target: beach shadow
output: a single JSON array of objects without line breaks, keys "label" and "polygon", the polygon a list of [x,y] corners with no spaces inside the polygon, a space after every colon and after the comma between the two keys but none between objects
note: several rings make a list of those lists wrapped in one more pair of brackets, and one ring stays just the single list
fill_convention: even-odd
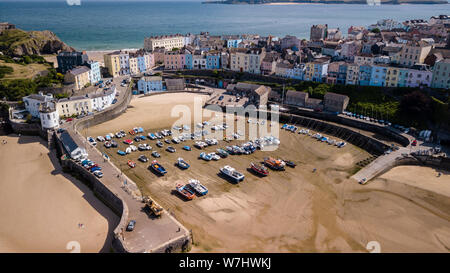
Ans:
[{"label": "beach shadow", "polygon": [[53,175],[57,175],[59,174],[71,182],[83,193],[83,197],[89,204],[92,207],[101,215],[107,220],[108,224],[108,230],[106,239],[102,248],[99,252],[104,253],[108,253],[111,251],[113,236],[114,236],[113,231],[120,221],[120,217],[118,216],[109,208],[98,199],[89,187],[77,179],[66,173],[62,172],[62,167],[52,149],[47,155],[52,163],[55,169],[50,173]]},{"label": "beach shadow", "polygon": [[225,180],[231,184],[236,185],[240,183],[238,182],[237,182],[234,180],[225,175],[220,172],[216,174],[218,175],[217,176]]}]

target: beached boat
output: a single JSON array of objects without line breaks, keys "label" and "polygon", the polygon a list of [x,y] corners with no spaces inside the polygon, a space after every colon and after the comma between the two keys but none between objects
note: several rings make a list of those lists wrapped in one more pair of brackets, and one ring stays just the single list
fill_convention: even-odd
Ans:
[{"label": "beached boat", "polygon": [[211,161],[212,157],[204,152],[200,153],[199,157],[204,160],[207,161]]},{"label": "beached boat", "polygon": [[156,146],[160,147],[160,148],[164,146],[162,142],[158,140],[156,143]]},{"label": "beached boat", "polygon": [[183,149],[187,151],[191,151],[191,147],[189,146],[183,146]]},{"label": "beached boat", "polygon": [[220,157],[224,158],[228,157],[228,153],[223,149],[220,148],[216,150]]},{"label": "beached boat", "polygon": [[212,159],[216,161],[220,160],[221,157],[215,153],[213,152],[208,154],[210,156],[211,156]]},{"label": "beached boat", "polygon": [[244,174],[240,173],[230,166],[227,165],[220,169],[220,172],[225,176],[234,182],[239,183],[237,182],[243,181],[245,177]]},{"label": "beached boat", "polygon": [[182,196],[188,200],[191,200],[195,198],[195,194],[194,193],[187,185],[177,184],[176,187],[176,191]]},{"label": "beached boat", "polygon": [[136,167],[136,163],[131,160],[128,160],[127,165],[128,163],[128,167],[129,166],[132,168]]},{"label": "beached boat", "polygon": [[106,141],[104,144],[105,147],[107,148],[111,148],[111,142],[110,141]]},{"label": "beached boat", "polygon": [[194,191],[199,195],[203,196],[207,194],[208,192],[208,191],[207,187],[206,187],[199,182],[201,181],[194,179],[190,179],[189,182],[189,184]]},{"label": "beached boat", "polygon": [[284,160],[285,164],[290,167],[293,168],[297,167],[296,166],[296,165],[293,161],[289,160]]},{"label": "beached boat", "polygon": [[177,159],[177,165],[182,169],[188,169],[190,166],[184,159],[180,157],[180,158]]},{"label": "beached boat", "polygon": [[126,154],[124,151],[120,150],[118,150],[117,153],[122,156],[125,156]]},{"label": "beached boat", "polygon": [[157,138],[155,134],[151,133],[148,133],[148,137],[152,140],[156,139]]},{"label": "beached boat", "polygon": [[285,163],[281,160],[277,160],[271,157],[267,157],[269,158],[264,158],[264,164],[268,167],[274,170],[284,170]]},{"label": "beached boat", "polygon": [[111,143],[111,147],[116,148],[118,147],[118,143],[116,141],[112,140],[109,142]]},{"label": "beached boat", "polygon": [[263,165],[251,162],[251,170],[255,172],[257,174],[263,176],[267,176],[269,173],[268,169],[265,167]]},{"label": "beached boat", "polygon": [[159,164],[155,159],[154,162],[153,160],[150,166],[155,172],[161,175],[165,175],[167,172],[163,166]]},{"label": "beached boat", "polygon": [[129,145],[133,144],[133,141],[131,139],[127,139],[123,141],[124,144],[128,144]]}]

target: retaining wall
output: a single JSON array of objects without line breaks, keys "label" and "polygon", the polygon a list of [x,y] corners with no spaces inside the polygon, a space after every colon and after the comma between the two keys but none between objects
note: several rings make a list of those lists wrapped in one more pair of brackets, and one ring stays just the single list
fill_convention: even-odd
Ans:
[{"label": "retaining wall", "polygon": [[[118,196],[119,195],[104,184],[95,176],[87,170],[70,159],[60,160],[60,161],[63,167],[81,176],[82,180],[94,193],[99,199],[121,218],[119,223],[113,231],[114,237],[112,242],[112,246],[115,251],[121,253],[129,252],[127,249],[123,240],[122,233],[126,230],[128,215],[129,214],[127,204]],[[59,159],[64,153],[62,144],[55,132],[52,136],[56,150]]]}]

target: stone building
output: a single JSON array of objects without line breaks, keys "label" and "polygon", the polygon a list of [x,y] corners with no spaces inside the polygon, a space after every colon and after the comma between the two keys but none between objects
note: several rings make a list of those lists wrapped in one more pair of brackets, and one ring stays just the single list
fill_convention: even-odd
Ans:
[{"label": "stone building", "polygon": [[348,96],[335,93],[331,92],[329,92],[325,94],[324,99],[324,108],[326,111],[342,113],[346,108],[349,102],[349,98]]}]

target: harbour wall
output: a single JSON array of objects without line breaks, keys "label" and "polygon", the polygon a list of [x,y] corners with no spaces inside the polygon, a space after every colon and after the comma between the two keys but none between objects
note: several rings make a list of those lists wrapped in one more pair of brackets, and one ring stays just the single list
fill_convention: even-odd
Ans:
[{"label": "harbour wall", "polygon": [[121,218],[119,223],[114,230],[113,235],[112,246],[115,252],[122,253],[129,252],[125,245],[122,235],[121,235],[126,228],[128,216],[129,213],[127,204],[120,198],[118,194],[100,181],[100,180],[87,170],[70,159],[61,159],[61,157],[64,153],[62,143],[56,133],[53,133],[52,137],[55,143],[54,143],[57,155],[60,160],[61,164],[65,171],[76,173],[86,185],[94,192],[95,196],[99,199]]},{"label": "harbour wall", "polygon": [[409,139],[388,128],[374,124],[369,123],[359,120],[355,119],[351,119],[336,115],[321,112],[317,112],[304,109],[296,108],[297,109],[292,109],[288,112],[291,114],[308,117],[325,121],[333,122],[337,123],[354,128],[375,133],[383,136],[387,138],[400,144],[405,147],[409,145]]}]

